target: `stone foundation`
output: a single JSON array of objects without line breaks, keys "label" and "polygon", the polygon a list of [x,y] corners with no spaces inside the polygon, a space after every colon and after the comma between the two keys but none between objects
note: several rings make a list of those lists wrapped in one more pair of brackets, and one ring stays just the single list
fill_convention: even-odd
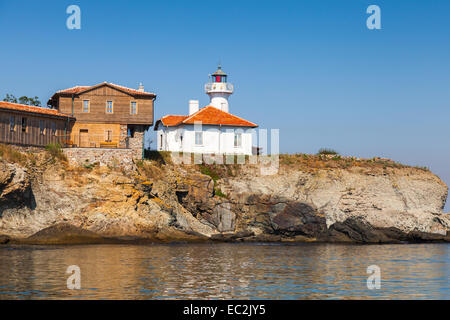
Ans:
[{"label": "stone foundation", "polygon": [[132,137],[128,137],[128,147],[133,150],[134,150],[134,159],[143,159],[143,147],[145,130],[145,126],[139,125],[135,125],[137,126],[133,126],[134,132],[133,136]]},{"label": "stone foundation", "polygon": [[122,125],[121,123],[120,128],[119,145],[120,148],[126,148],[127,146],[127,125]]},{"label": "stone foundation", "polygon": [[85,166],[97,164],[97,163],[101,166],[116,167],[120,167],[126,169],[130,169],[134,166],[134,162],[136,150],[131,149],[109,148],[64,148],[63,151],[68,160],[71,165]]}]

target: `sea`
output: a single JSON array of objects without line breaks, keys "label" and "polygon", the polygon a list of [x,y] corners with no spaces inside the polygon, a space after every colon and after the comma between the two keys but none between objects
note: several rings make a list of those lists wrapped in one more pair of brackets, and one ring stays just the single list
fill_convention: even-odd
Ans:
[{"label": "sea", "polygon": [[6,245],[0,246],[0,299],[192,299],[335,299],[450,299],[450,244],[443,243],[423,244],[394,244],[372,245],[307,243],[297,244],[275,243],[230,243],[196,244],[175,243],[171,244],[120,245],[76,245],[56,246]]}]

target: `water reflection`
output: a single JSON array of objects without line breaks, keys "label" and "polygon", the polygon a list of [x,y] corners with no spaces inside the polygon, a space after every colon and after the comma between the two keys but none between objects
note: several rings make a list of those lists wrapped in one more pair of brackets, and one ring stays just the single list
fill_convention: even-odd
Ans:
[{"label": "water reflection", "polygon": [[[395,245],[369,246],[318,244],[288,245],[260,244],[179,244],[175,245],[149,245],[145,246],[113,245],[44,247],[34,246],[22,246],[0,247],[0,299],[78,299],[240,299],[366,299],[390,298],[397,299],[450,299],[449,251],[450,246],[445,244]],[[366,284],[367,278],[366,267],[373,264],[381,267],[382,279],[380,290],[368,290]],[[67,290],[66,285],[68,265],[78,265],[81,269],[81,290]]]}]

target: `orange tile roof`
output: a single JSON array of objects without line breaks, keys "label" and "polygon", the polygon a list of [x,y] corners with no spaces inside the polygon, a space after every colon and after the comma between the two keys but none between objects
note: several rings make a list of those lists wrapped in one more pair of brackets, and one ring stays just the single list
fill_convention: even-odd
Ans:
[{"label": "orange tile roof", "polygon": [[115,88],[119,90],[124,91],[132,95],[148,95],[155,96],[155,93],[143,92],[130,88],[107,82],[91,86],[77,86],[70,88],[62,90],[56,92],[56,94],[62,93],[63,94],[78,94],[88,90],[95,87],[99,87],[103,85],[107,85],[111,87]]},{"label": "orange tile roof", "polygon": [[72,93],[76,94],[80,92],[84,91],[91,87],[92,86],[76,86],[74,87],[58,91],[56,92],[59,93],[65,93],[72,94]]},{"label": "orange tile roof", "polygon": [[168,115],[166,116],[165,116],[160,119],[164,126],[175,126],[179,124],[184,120],[190,116],[176,115]]},{"label": "orange tile roof", "polygon": [[71,116],[63,114],[54,109],[44,108],[43,107],[31,106],[21,104],[13,103],[2,101],[0,101],[0,108],[3,109],[21,111],[40,114],[57,116],[60,117],[66,117],[71,118]]},{"label": "orange tile roof", "polygon": [[196,122],[200,122],[204,125],[215,125],[236,126],[257,127],[258,125],[226,112],[212,106],[206,106],[195,113],[189,116],[175,115],[169,115],[162,118],[159,120],[166,126],[176,126],[182,124],[195,124]]}]

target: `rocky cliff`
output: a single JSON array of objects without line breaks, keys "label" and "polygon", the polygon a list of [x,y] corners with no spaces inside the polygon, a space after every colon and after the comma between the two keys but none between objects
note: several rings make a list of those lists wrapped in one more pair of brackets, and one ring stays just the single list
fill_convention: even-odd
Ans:
[{"label": "rocky cliff", "polygon": [[447,187],[441,180],[426,169],[403,166],[389,160],[375,159],[334,158],[302,155],[281,156],[278,174],[262,175],[260,165],[174,165],[167,155],[152,160],[140,162],[131,170],[101,167],[91,164],[74,168],[44,152],[40,155],[25,155],[14,163],[5,156],[0,162],[0,242],[55,243],[141,241],[313,241],[373,243],[407,241],[449,241],[450,217],[442,212],[447,196]]}]

